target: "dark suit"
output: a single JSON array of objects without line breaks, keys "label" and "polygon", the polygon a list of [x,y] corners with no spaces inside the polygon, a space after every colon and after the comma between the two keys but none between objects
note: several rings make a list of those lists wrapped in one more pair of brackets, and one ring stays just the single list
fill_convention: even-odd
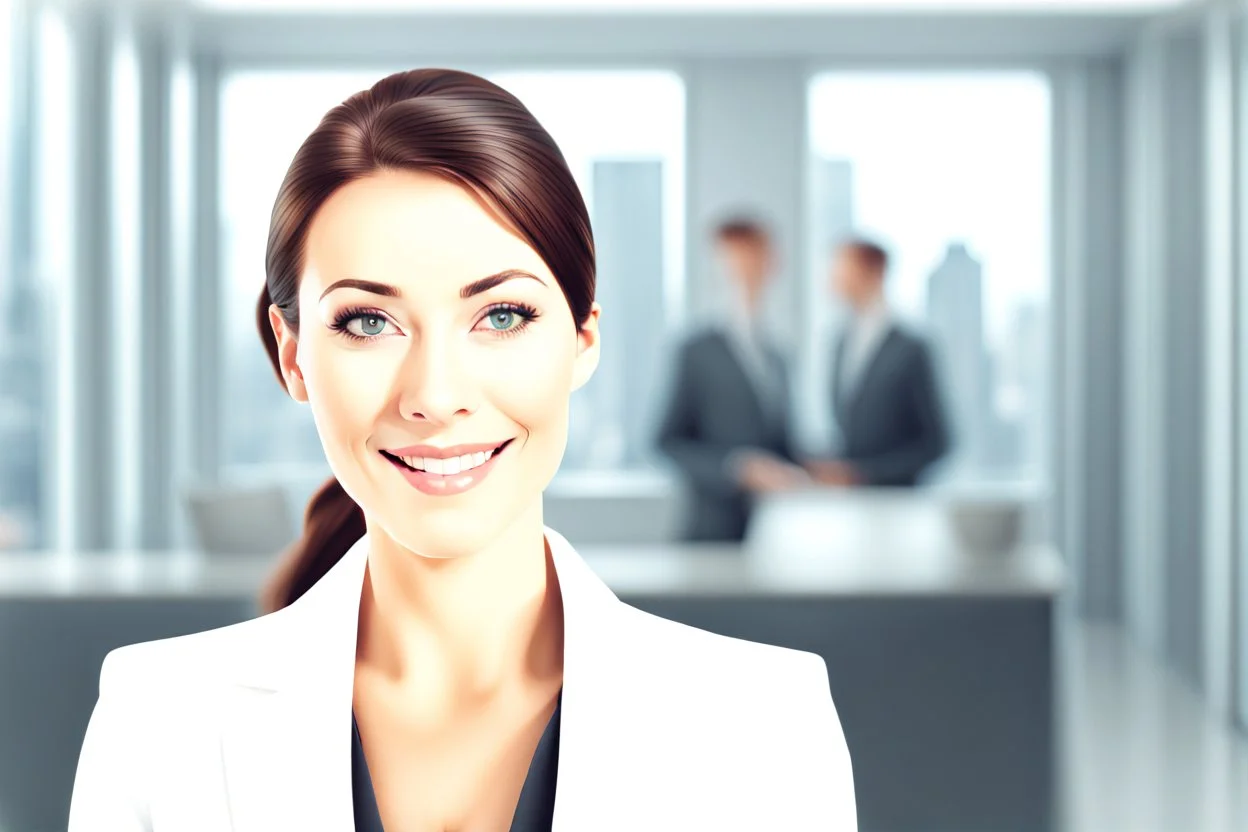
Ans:
[{"label": "dark suit", "polygon": [[862,371],[856,383],[846,396],[841,382],[847,342],[842,338],[837,349],[833,382],[833,404],[842,439],[841,459],[851,464],[859,473],[865,485],[884,486],[913,486],[927,467],[945,455],[950,445],[949,428],[938,388],[932,355],[928,345],[918,337],[892,325]]},{"label": "dark suit", "polygon": [[765,407],[750,375],[742,364],[737,351],[727,334],[713,330],[693,336],[680,348],[675,367],[675,377],[660,425],[658,445],[683,473],[690,488],[691,503],[684,537],[689,540],[740,540],[744,538],[751,507],[750,495],[741,489],[729,472],[729,455],[735,450],[751,448],[769,451],[791,462],[795,459],[788,428],[788,381],[783,359],[773,350],[766,350],[766,361],[779,394],[771,400],[774,410]]}]

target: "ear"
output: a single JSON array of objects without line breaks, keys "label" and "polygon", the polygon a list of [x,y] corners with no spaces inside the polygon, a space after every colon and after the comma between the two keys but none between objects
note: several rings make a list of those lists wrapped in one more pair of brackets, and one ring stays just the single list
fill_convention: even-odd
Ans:
[{"label": "ear", "polygon": [[582,326],[578,335],[578,352],[573,368],[573,381],[572,390],[580,389],[592,377],[598,366],[600,357],[600,344],[599,321],[601,309],[599,303],[594,303],[587,319]]},{"label": "ear", "polygon": [[269,319],[278,347],[279,362],[287,390],[294,400],[300,402],[307,402],[308,398],[303,376],[298,364],[298,341],[296,335],[275,304],[271,304],[268,311]]}]

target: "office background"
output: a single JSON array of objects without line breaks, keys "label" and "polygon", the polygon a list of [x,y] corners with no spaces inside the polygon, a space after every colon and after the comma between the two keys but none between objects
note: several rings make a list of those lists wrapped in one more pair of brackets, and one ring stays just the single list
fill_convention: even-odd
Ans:
[{"label": "office background", "polygon": [[802,445],[815,453],[835,439],[825,390],[831,341],[843,318],[827,295],[827,257],[833,242],[852,229],[879,236],[896,258],[887,291],[897,313],[929,335],[938,352],[960,442],[936,480],[947,493],[1025,495],[1029,538],[1057,550],[1066,566],[1061,616],[1111,629],[1200,703],[1200,713],[1237,748],[1248,725],[1248,432],[1248,268],[1240,247],[1248,228],[1248,2],[1033,3],[962,9],[939,3],[899,12],[826,3],[641,9],[569,7],[439,10],[412,2],[347,9],[328,3],[10,1],[0,13],[0,549],[39,553],[169,550],[195,546],[186,489],[280,486],[296,513],[328,473],[309,413],[283,395],[261,354],[253,318],[272,197],[295,148],[326,109],[390,71],[424,65],[477,71],[518,94],[560,143],[587,198],[598,242],[605,353],[599,375],[574,398],[567,461],[550,490],[552,524],[587,542],[657,543],[675,536],[681,484],[651,443],[672,344],[693,326],[724,314],[724,286],[709,250],[711,225],[728,210],[757,210],[777,232],[781,272],[765,313],[798,374],[796,425]]}]

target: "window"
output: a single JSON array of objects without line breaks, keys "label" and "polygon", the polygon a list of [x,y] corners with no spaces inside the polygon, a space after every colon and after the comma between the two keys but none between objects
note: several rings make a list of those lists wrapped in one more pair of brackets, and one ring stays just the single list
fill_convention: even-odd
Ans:
[{"label": "window", "polygon": [[[829,308],[826,277],[829,249],[847,232],[865,233],[883,242],[893,257],[887,288],[890,304],[901,318],[925,334],[936,348],[946,403],[958,443],[943,468],[946,479],[1036,482],[1047,470],[1050,241],[1050,106],[1047,79],[1033,73],[928,73],[839,73],[816,76],[809,89],[812,233],[810,307]],[[816,340],[809,344],[814,380],[830,376],[825,326],[815,326]],[[810,401],[804,413],[811,433],[827,431],[830,407]]]},{"label": "window", "polygon": [[[72,267],[67,241],[73,237],[65,217],[72,215],[72,172],[66,169],[71,122],[69,108],[73,62],[64,12],[0,3],[0,270],[0,446],[0,548],[35,549],[55,544],[44,535],[52,525],[47,451],[56,436],[47,394],[50,380],[59,380],[57,322],[53,319],[48,287],[67,281]],[[32,74],[42,100],[39,123],[30,125],[26,113],[25,79]],[[30,132],[37,136],[38,151],[31,157]],[[32,250],[41,253],[37,262],[31,255]],[[28,23],[23,14],[36,15]],[[25,37],[28,26],[34,38]]]},{"label": "window", "polygon": [[[1237,523],[1235,546],[1237,590],[1234,595],[1235,632],[1232,640],[1237,646],[1233,684],[1236,695],[1235,710],[1239,726],[1248,732],[1248,522]],[[1248,62],[1241,51],[1234,90],[1238,92],[1234,163],[1237,169],[1236,207],[1238,222],[1234,237],[1243,240],[1248,229],[1248,105]],[[1237,418],[1241,420],[1248,411],[1248,292],[1238,291],[1237,328]],[[1237,436],[1236,473],[1238,483],[1236,513],[1239,518],[1247,517],[1248,503],[1248,433],[1241,428]],[[1248,259],[1241,248],[1237,259],[1235,279],[1240,287],[1248,284]],[[1235,25],[1235,33],[1240,43],[1248,43],[1248,15],[1243,15]]]},{"label": "window", "polygon": [[[684,90],[680,77],[668,72],[598,72],[554,71],[481,73],[518,96],[559,143],[589,207],[598,247],[599,301],[610,311],[602,327],[607,346],[596,377],[574,395],[565,469],[641,467],[649,462],[649,426],[655,404],[647,373],[660,362],[656,351],[680,311],[683,268]],[[254,307],[264,281],[264,252],[270,212],[280,181],[297,148],[327,109],[386,74],[379,72],[251,72],[230,74],[224,83],[221,112],[221,239],[227,355],[225,359],[224,465],[241,477],[243,468],[261,467],[269,477],[277,467],[295,475],[323,476],[325,462],[308,409],[289,400],[274,377],[255,332]]]},{"label": "window", "polygon": [[13,6],[7,3],[0,10],[0,81],[0,268],[4,269],[0,281],[0,373],[0,459],[0,549],[25,547],[33,544],[40,503],[37,476],[37,412],[38,350],[24,340],[34,335],[28,326],[20,326],[28,311],[20,308],[28,288],[16,272],[17,257],[13,244],[15,191],[13,157],[15,150],[15,82],[16,63]]}]

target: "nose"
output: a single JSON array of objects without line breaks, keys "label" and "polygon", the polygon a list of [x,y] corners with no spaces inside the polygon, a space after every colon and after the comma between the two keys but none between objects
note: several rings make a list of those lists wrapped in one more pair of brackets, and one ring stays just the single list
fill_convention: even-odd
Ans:
[{"label": "nose", "polygon": [[398,384],[400,388],[399,405],[405,419],[416,422],[425,422],[438,427],[447,426],[477,410],[479,393],[462,359],[461,350],[450,337],[429,335],[412,339],[412,347],[401,369]]}]

